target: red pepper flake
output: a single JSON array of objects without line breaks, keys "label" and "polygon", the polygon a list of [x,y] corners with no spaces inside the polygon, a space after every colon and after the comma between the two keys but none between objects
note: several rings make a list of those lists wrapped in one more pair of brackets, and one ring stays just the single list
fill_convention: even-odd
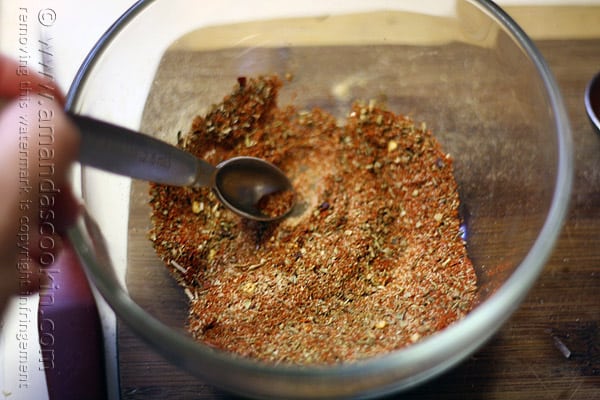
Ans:
[{"label": "red pepper flake", "polygon": [[[461,319],[472,309],[476,299],[476,276],[461,236],[457,186],[452,174],[452,162],[425,124],[415,124],[410,118],[392,113],[374,102],[354,104],[344,126],[340,126],[333,116],[320,109],[298,111],[294,106],[277,107],[277,94],[282,82],[276,77],[240,78],[234,90],[204,116],[195,117],[189,132],[181,136],[179,146],[214,164],[237,155],[260,157],[278,166],[291,179],[296,191],[299,214],[271,224],[245,220],[223,208],[210,190],[151,185],[152,228],[149,234],[155,249],[190,298],[188,329],[194,338],[210,346],[246,357],[275,363],[328,364],[348,362],[384,354],[419,341]],[[263,204],[265,212],[277,212],[285,200],[274,196]]]}]

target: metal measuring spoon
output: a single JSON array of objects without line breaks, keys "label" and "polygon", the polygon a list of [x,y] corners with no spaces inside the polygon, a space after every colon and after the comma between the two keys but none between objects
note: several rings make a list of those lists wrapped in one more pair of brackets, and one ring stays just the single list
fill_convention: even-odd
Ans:
[{"label": "metal measuring spoon", "polygon": [[589,83],[586,88],[585,93],[584,99],[586,111],[589,118],[596,130],[600,135],[600,73],[598,73]]},{"label": "metal measuring spoon", "polygon": [[81,141],[79,161],[83,164],[121,175],[168,185],[181,186],[210,187],[222,203],[231,210],[244,217],[259,221],[273,221],[286,216],[291,212],[295,199],[293,186],[284,173],[274,165],[262,159],[251,157],[237,157],[224,161],[215,167],[185,151],[150,136],[92,118],[69,112],[69,115],[81,131]]}]

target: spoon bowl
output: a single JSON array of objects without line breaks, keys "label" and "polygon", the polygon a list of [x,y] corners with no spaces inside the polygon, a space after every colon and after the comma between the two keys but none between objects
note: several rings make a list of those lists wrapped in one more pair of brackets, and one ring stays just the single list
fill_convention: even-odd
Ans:
[{"label": "spoon bowl", "polygon": [[600,134],[600,73],[597,73],[592,79],[589,83],[586,88],[584,99],[586,111],[590,121],[598,134]]},{"label": "spoon bowl", "polygon": [[284,203],[280,203],[282,211],[275,214],[267,213],[262,205],[264,199],[279,193],[293,193],[293,187],[289,180],[283,172],[275,166],[261,159],[253,157],[234,157],[217,165],[212,186],[213,190],[222,203],[246,218],[262,221],[269,221],[287,216],[293,208],[293,196],[284,199]]}]

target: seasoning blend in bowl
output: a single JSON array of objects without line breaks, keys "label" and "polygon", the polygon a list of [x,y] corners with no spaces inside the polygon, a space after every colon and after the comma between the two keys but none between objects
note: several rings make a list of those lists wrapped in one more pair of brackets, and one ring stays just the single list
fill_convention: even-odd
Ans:
[{"label": "seasoning blend in bowl", "polygon": [[180,138],[180,147],[214,164],[236,155],[257,156],[275,164],[293,180],[300,206],[295,216],[276,223],[262,223],[245,220],[224,209],[209,190],[171,187],[157,184],[151,185],[152,229],[150,235],[156,250],[190,298],[189,330],[196,339],[220,349],[271,363],[326,364],[353,361],[383,354],[415,342],[461,319],[472,308],[476,297],[476,277],[462,238],[457,187],[452,171],[452,161],[423,123],[417,126],[410,119],[383,109],[373,102],[354,105],[343,125],[339,126],[333,116],[317,108],[307,112],[291,106],[277,107],[277,95],[281,82],[276,76],[240,80],[234,91],[204,117],[196,117],[188,134]]}]

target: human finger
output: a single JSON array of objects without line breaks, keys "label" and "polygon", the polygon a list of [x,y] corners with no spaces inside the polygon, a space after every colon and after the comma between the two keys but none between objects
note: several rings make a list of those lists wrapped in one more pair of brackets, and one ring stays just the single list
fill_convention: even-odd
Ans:
[{"label": "human finger", "polygon": [[9,99],[21,98],[26,101],[35,93],[45,93],[62,105],[64,105],[65,99],[55,83],[40,74],[36,72],[5,55],[0,54],[0,98]]},{"label": "human finger", "polygon": [[0,292],[13,294],[20,290],[30,290],[39,284],[41,267],[51,265],[62,246],[61,233],[68,224],[74,220],[78,212],[78,202],[72,194],[68,180],[68,173],[73,160],[77,157],[79,138],[77,130],[64,113],[60,104],[42,96],[33,96],[27,107],[23,107],[18,100],[13,100],[0,113],[0,187],[7,201],[0,203],[0,260],[9,264],[0,266],[0,281],[7,287],[0,287]]}]

